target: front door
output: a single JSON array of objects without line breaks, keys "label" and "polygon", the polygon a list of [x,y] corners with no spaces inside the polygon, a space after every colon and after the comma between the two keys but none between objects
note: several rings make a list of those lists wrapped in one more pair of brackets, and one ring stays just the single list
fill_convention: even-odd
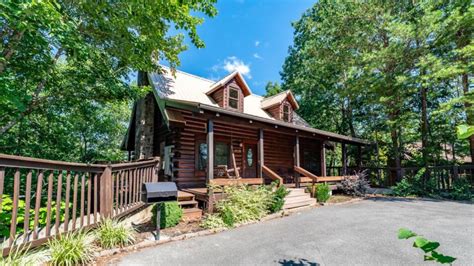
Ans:
[{"label": "front door", "polygon": [[258,162],[257,149],[257,144],[254,144],[244,143],[243,164],[243,177],[246,178],[256,178],[257,176],[257,166]]}]

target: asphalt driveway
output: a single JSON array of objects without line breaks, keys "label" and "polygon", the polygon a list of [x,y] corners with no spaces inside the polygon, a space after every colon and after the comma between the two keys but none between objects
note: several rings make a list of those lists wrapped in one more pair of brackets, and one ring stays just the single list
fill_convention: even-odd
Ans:
[{"label": "asphalt driveway", "polygon": [[405,227],[441,244],[439,252],[459,258],[454,265],[474,265],[474,208],[472,204],[443,201],[391,199],[372,199],[350,204],[318,208],[302,211],[287,217],[259,223],[208,236],[170,243],[141,250],[110,262],[115,265],[293,265],[424,265],[422,253],[411,246],[412,241],[396,239],[398,228]]}]

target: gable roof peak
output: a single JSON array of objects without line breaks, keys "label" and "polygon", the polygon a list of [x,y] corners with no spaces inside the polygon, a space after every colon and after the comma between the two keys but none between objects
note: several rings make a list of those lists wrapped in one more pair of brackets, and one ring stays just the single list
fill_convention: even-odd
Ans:
[{"label": "gable roof peak", "polygon": [[299,107],[299,105],[291,90],[286,90],[277,94],[267,97],[263,98],[261,102],[261,108],[263,109],[267,109],[276,105],[281,104],[286,99],[288,99],[294,110],[297,110]]},{"label": "gable roof peak", "polygon": [[223,86],[224,86],[230,81],[234,78],[236,78],[244,94],[244,97],[252,94],[252,93],[243,76],[241,73],[235,70],[220,80],[211,85],[209,91],[206,92],[206,96],[211,94]]}]

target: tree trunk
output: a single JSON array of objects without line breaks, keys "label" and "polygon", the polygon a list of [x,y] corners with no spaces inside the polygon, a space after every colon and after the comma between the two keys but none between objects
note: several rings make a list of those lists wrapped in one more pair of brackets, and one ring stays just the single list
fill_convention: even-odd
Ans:
[{"label": "tree trunk", "polygon": [[[466,116],[467,124],[470,125],[474,125],[474,115],[472,112],[472,107],[470,103],[466,100],[464,102],[466,112]],[[463,73],[461,79],[462,79],[462,83],[463,93],[466,98],[469,92],[469,84],[468,75],[467,73]],[[474,135],[471,135],[469,138],[470,149],[471,163],[474,162]]]},{"label": "tree trunk", "polygon": [[421,88],[421,132],[422,146],[422,150],[423,162],[425,165],[429,163],[428,152],[428,127],[427,106],[427,90],[423,85]]}]

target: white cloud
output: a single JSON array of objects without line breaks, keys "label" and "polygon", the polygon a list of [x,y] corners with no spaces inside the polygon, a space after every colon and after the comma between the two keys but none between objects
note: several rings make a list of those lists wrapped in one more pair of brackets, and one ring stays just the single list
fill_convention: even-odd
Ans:
[{"label": "white cloud", "polygon": [[256,40],[258,41],[255,41],[255,45],[257,48],[260,44],[260,41]]},{"label": "white cloud", "polygon": [[254,58],[262,60],[260,59],[264,59],[257,53],[254,53],[253,56]]},{"label": "white cloud", "polygon": [[[215,72],[217,75],[220,71],[224,70],[229,73],[236,71],[237,71],[247,78],[250,79],[252,78],[251,73],[250,64],[247,64],[240,59],[235,56],[230,56],[225,59],[223,63],[220,63],[215,65],[211,67],[212,72]],[[216,76],[211,76],[214,78],[212,78],[214,81],[215,77]]]},{"label": "white cloud", "polygon": [[223,64],[222,68],[230,73],[230,72],[237,71],[241,73],[244,76],[250,79],[252,78],[251,74],[249,73],[251,72],[249,64],[245,64],[243,61],[238,58],[234,56],[231,56],[224,60],[224,64]]}]

